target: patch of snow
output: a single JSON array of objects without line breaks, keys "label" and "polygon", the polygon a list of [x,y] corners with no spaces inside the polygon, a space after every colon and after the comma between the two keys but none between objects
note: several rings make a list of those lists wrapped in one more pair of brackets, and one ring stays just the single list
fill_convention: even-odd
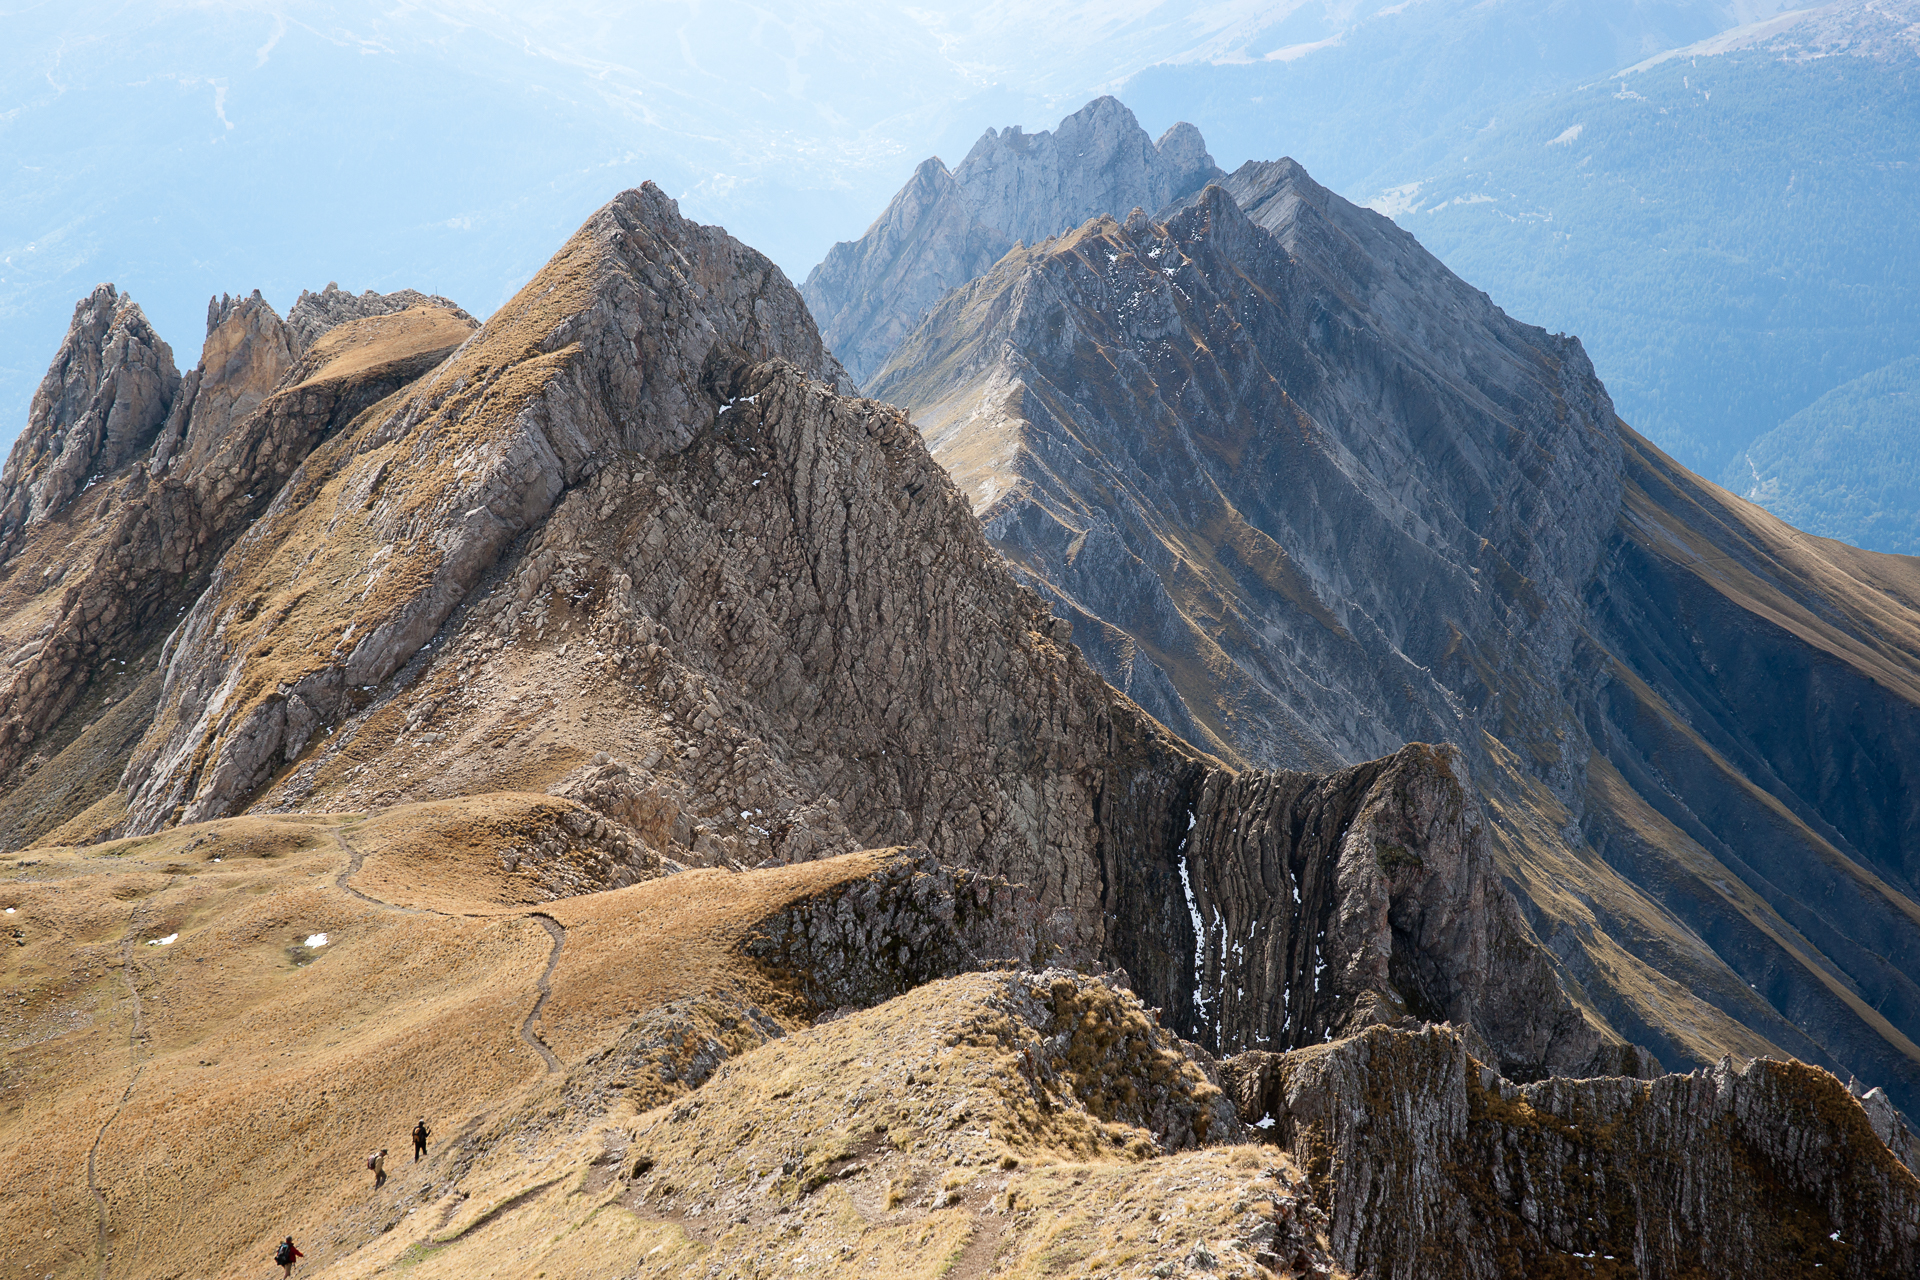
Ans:
[{"label": "patch of snow", "polygon": [[1198,1016],[1205,1020],[1206,1014],[1204,991],[1204,959],[1206,927],[1191,886],[1186,857],[1180,856],[1178,863],[1178,871],[1194,934],[1194,959],[1195,1005]]},{"label": "patch of snow", "polygon": [[163,938],[148,940],[146,945],[159,946],[165,946],[173,944],[179,936],[177,932]]},{"label": "patch of snow", "polygon": [[1417,181],[1385,189],[1365,206],[1391,219],[1419,211],[1420,202],[1418,197],[1422,182]]},{"label": "patch of snow", "polygon": [[1273,50],[1264,55],[1264,61],[1288,63],[1320,50],[1339,46],[1344,40],[1344,31],[1316,42],[1295,44]]},{"label": "patch of snow", "polygon": [[1584,130],[1584,123],[1578,123],[1569,127],[1560,134],[1546,143],[1545,146],[1569,146],[1580,138]]},{"label": "patch of snow", "polygon": [[1253,1127],[1265,1130],[1270,1129],[1276,1123],[1274,1118],[1269,1114],[1265,1114],[1261,1119],[1253,1123]]},{"label": "patch of snow", "polygon": [[304,945],[310,948],[316,948],[323,947],[329,944],[328,934],[322,932],[307,936]]}]

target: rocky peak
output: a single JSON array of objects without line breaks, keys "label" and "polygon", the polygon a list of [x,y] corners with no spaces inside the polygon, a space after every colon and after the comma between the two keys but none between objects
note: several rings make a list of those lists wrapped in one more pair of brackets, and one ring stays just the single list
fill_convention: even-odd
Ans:
[{"label": "rocky peak", "polygon": [[321,292],[303,291],[288,313],[286,323],[289,341],[295,354],[305,353],[320,337],[333,328],[350,320],[389,314],[415,307],[427,306],[445,310],[460,318],[471,320],[470,316],[449,299],[408,289],[382,295],[370,289],[357,296],[341,289],[331,280]]},{"label": "rocky peak", "polygon": [[[777,267],[720,230],[683,219],[673,201],[651,183],[618,196],[589,219],[552,261],[412,394],[361,424],[351,446],[311,465],[326,468],[292,487],[306,497],[276,502],[253,532],[260,540],[308,545],[341,567],[298,586],[262,563],[241,560],[223,571],[186,619],[168,669],[165,718],[148,732],[125,774],[132,821],[139,830],[229,811],[306,743],[318,723],[330,723],[414,656],[515,538],[548,515],[557,499],[624,452],[657,459],[681,452],[712,419],[711,366],[781,358],[832,385],[846,386],[845,375],[823,346],[799,296]],[[313,500],[315,486],[326,487],[341,510]],[[257,645],[276,654],[271,664],[251,660]]]},{"label": "rocky peak", "polygon": [[256,289],[249,297],[222,295],[209,301],[207,335],[198,366],[183,379],[148,467],[155,477],[166,473],[174,464],[196,472],[227,437],[234,425],[253,411],[279,385],[296,359],[287,327]]},{"label": "rocky peak", "polygon": [[139,306],[105,283],[77,304],[68,332],[32,400],[28,421],[0,474],[0,563],[13,552],[25,527],[45,520],[90,484],[115,471],[147,447],[166,418],[180,381],[170,347],[153,332]]},{"label": "rocky peak", "polygon": [[1105,95],[1063,119],[1055,130],[1028,135],[1017,126],[985,133],[954,173],[955,182],[965,193],[976,219],[1012,238],[1032,242],[1063,232],[1101,213],[1116,214],[1135,205],[1158,209],[1221,176],[1193,125],[1177,124],[1156,145],[1122,102]]},{"label": "rocky peak", "polygon": [[926,160],[860,240],[836,244],[801,287],[828,343],[859,382],[867,381],[943,294],[985,273],[1016,242],[1037,242],[1098,214],[1118,215],[1131,208],[1159,209],[1222,176],[1195,127],[1176,123],[1156,144],[1119,100],[1103,96],[1062,121],[1055,130],[1029,134],[1018,126],[988,130],[951,174],[937,158]]}]

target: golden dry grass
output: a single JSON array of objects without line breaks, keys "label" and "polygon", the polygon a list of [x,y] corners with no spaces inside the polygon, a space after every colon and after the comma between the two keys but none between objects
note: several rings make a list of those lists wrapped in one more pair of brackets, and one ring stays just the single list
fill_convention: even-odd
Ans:
[{"label": "golden dry grass", "polygon": [[[770,909],[870,866],[858,856],[759,877],[683,876],[542,908],[568,924],[547,1014],[530,1020],[554,945],[546,925],[504,891],[485,833],[514,831],[551,798],[512,795],[396,810],[367,821],[350,815],[239,817],[86,848],[36,847],[0,862],[6,1004],[0,1011],[0,1220],[13,1275],[258,1275],[280,1235],[293,1232],[314,1268],[361,1276],[366,1244],[459,1206],[463,1171],[475,1163],[524,1168],[513,1126],[551,1106],[560,1081],[520,1029],[545,1037],[571,1068],[653,1004],[691,999],[741,979],[734,943]],[[393,1180],[376,1196],[362,1160],[377,1145],[404,1155],[409,1127],[422,1116],[436,1132],[434,1157],[416,1170],[396,1156]],[[411,891],[415,901],[397,907],[357,896],[341,883],[357,850],[365,857],[351,888]]]}]

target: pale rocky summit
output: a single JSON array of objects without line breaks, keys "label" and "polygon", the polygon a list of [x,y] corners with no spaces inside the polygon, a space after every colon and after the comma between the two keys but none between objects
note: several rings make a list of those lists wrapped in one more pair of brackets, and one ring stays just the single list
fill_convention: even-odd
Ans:
[{"label": "pale rocky summit", "polygon": [[1019,126],[987,131],[952,173],[937,157],[926,160],[860,240],[836,244],[801,287],[826,340],[857,382],[868,380],[941,295],[984,273],[1018,241],[1035,242],[1073,227],[1098,213],[1120,214],[1137,206],[1156,210],[1221,176],[1196,128],[1177,123],[1155,143],[1120,101],[1104,96],[1062,120],[1056,130],[1027,134]]},{"label": "pale rocky summit", "polygon": [[66,338],[34,396],[26,428],[17,439],[0,476],[0,564],[16,552],[28,526],[47,521],[80,492],[145,448],[164,420],[180,380],[170,348],[154,334],[139,307],[106,283],[77,304]]},{"label": "pale rocky summit", "polygon": [[1578,342],[1512,321],[1385,219],[1339,199],[1287,160],[1250,165],[1165,216],[1097,219],[1065,238],[1009,254],[987,276],[949,295],[869,386],[907,408],[1006,556],[1067,620],[1098,671],[1177,731],[1236,763],[1329,769],[1427,740],[1460,745],[1501,875],[1568,989],[1602,1024],[1676,1068],[1753,1055],[1796,1056],[1884,1088],[1899,1106],[1920,1102],[1920,935],[1910,795],[1920,763],[1920,593],[1911,563],[1805,538],[1675,466],[1618,421]]}]

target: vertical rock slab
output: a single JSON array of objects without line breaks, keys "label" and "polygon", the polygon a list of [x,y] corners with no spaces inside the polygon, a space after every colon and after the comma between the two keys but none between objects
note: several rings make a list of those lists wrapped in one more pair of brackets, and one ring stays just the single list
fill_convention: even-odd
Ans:
[{"label": "vertical rock slab", "polygon": [[1868,1113],[1830,1073],[1802,1063],[1762,1059],[1651,1079],[1554,1079],[1521,1086],[1475,1060],[1461,1034],[1440,1026],[1412,1034],[1378,1027],[1337,1043],[1283,1055],[1251,1054],[1222,1068],[1240,1113],[1296,1155],[1331,1215],[1334,1250],[1344,1266],[1389,1280],[1488,1280],[1520,1274],[1629,1274],[1641,1276],[1812,1274],[1877,1277],[1913,1274],[1920,1265],[1920,1181],[1881,1140]]},{"label": "vertical rock slab", "polygon": [[112,472],[145,448],[164,422],[180,381],[170,347],[156,336],[137,304],[105,283],[77,305],[67,335],[32,400],[27,427],[17,440],[0,475],[0,564],[16,550],[27,526],[48,519],[91,482]]}]

